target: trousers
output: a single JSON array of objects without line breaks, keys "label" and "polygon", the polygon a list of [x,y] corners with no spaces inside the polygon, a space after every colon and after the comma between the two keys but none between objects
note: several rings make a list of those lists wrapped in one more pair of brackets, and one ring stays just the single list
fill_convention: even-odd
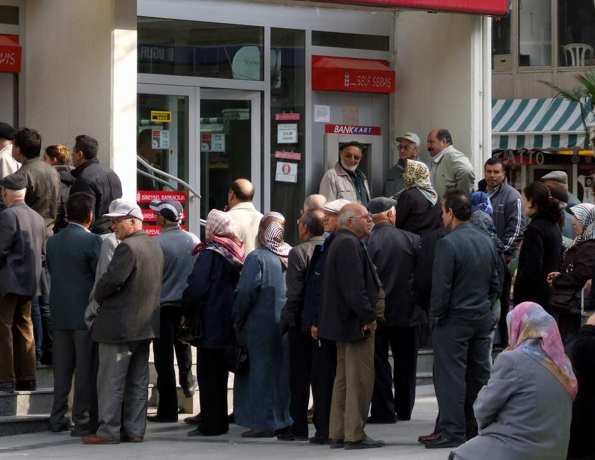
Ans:
[{"label": "trousers", "polygon": [[148,404],[148,396],[150,339],[116,344],[99,344],[99,365],[97,381],[97,386],[99,409],[99,428],[96,433],[102,437],[112,440],[120,440],[120,434],[131,437],[144,436],[146,428],[146,420]]},{"label": "trousers", "polygon": [[337,342],[337,371],[333,389],[329,438],[338,440],[342,439],[346,442],[359,442],[367,437],[364,429],[367,419],[373,392],[374,380],[374,330],[370,336],[353,342]]},{"label": "trousers", "polygon": [[198,356],[197,373],[200,391],[200,405],[202,417],[202,422],[199,428],[200,432],[206,435],[221,435],[227,433],[229,429],[228,416],[228,406],[227,391],[228,373],[225,364],[224,353],[224,349],[198,349]]},{"label": "trousers", "polygon": [[289,356],[290,372],[290,390],[291,394],[290,405],[290,414],[293,420],[290,431],[297,436],[308,437],[308,412],[312,366],[312,340],[311,335],[301,332],[299,328],[291,327],[288,333]]},{"label": "trousers", "polygon": [[15,382],[36,380],[36,360],[33,327],[31,319],[31,297],[9,294],[0,298],[0,384],[5,383],[11,384]]},{"label": "trousers", "polygon": [[311,381],[314,406],[313,422],[316,430],[316,437],[329,438],[329,430],[331,409],[334,383],[336,375],[337,363],[337,347],[335,342],[320,338],[313,341],[312,348],[312,366]]}]

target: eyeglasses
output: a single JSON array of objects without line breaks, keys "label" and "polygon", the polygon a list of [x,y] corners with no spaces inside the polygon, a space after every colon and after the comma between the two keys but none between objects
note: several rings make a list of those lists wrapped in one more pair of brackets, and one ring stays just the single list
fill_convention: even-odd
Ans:
[{"label": "eyeglasses", "polygon": [[344,157],[347,159],[354,159],[355,161],[359,161],[363,158],[362,157],[361,155],[356,155],[349,153],[343,153]]},{"label": "eyeglasses", "polygon": [[357,216],[353,216],[349,218],[352,219],[356,219],[363,218],[367,220],[371,220],[372,219],[372,215],[369,213],[361,215]]},{"label": "eyeglasses", "polygon": [[126,220],[128,219],[126,218],[123,218],[119,219],[112,219],[111,221],[111,225],[117,225]]},{"label": "eyeglasses", "polygon": [[399,149],[397,150],[402,150],[409,151],[414,149],[415,147],[411,145],[405,145],[399,144],[397,148]]}]

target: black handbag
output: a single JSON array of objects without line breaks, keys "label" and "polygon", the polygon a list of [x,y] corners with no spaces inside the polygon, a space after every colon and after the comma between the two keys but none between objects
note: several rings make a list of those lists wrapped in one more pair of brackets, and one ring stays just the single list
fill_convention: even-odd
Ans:
[{"label": "black handbag", "polygon": [[241,329],[235,328],[235,340],[227,344],[224,351],[224,359],[227,370],[236,374],[246,374],[249,369],[249,362],[248,355],[246,351],[244,331]]},{"label": "black handbag", "polygon": [[586,294],[584,289],[566,288],[564,289],[555,289],[550,301],[550,305],[553,311],[559,313],[569,314],[573,316],[580,316],[584,310],[584,306],[588,299],[588,294]]},{"label": "black handbag", "polygon": [[177,337],[180,342],[196,346],[201,338],[204,336],[204,313],[205,309],[202,301],[197,308],[191,311],[184,324],[179,327]]}]

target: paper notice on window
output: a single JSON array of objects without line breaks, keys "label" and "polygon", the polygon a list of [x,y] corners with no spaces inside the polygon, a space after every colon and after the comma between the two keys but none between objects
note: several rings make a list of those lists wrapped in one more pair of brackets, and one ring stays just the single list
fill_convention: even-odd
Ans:
[{"label": "paper notice on window", "polygon": [[314,110],[314,121],[316,122],[329,123],[330,121],[330,106],[326,105],[315,105]]}]

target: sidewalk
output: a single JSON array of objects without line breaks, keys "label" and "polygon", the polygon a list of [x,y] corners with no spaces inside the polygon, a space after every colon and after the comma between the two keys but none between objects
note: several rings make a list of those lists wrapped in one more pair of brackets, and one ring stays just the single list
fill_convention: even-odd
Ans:
[{"label": "sidewalk", "polygon": [[[274,439],[253,440],[240,438],[240,434],[246,429],[232,424],[227,436],[198,438],[186,436],[192,427],[181,422],[188,414],[181,414],[179,424],[149,424],[144,442],[139,444],[125,444],[98,446],[85,446],[80,439],[71,438],[68,433],[39,433],[0,438],[0,460],[30,457],[41,459],[79,460],[112,459],[172,460],[221,459],[243,460],[251,458],[284,460],[318,458],[322,456],[340,459],[371,458],[379,459],[436,460],[447,460],[450,449],[429,450],[417,443],[417,436],[432,433],[437,412],[437,405],[432,386],[418,386],[416,404],[411,422],[398,422],[394,425],[368,425],[365,430],[371,438],[384,440],[387,444],[386,448],[357,451],[331,450],[326,446],[315,446],[302,442],[281,442]],[[313,436],[313,426],[310,430]]]}]

